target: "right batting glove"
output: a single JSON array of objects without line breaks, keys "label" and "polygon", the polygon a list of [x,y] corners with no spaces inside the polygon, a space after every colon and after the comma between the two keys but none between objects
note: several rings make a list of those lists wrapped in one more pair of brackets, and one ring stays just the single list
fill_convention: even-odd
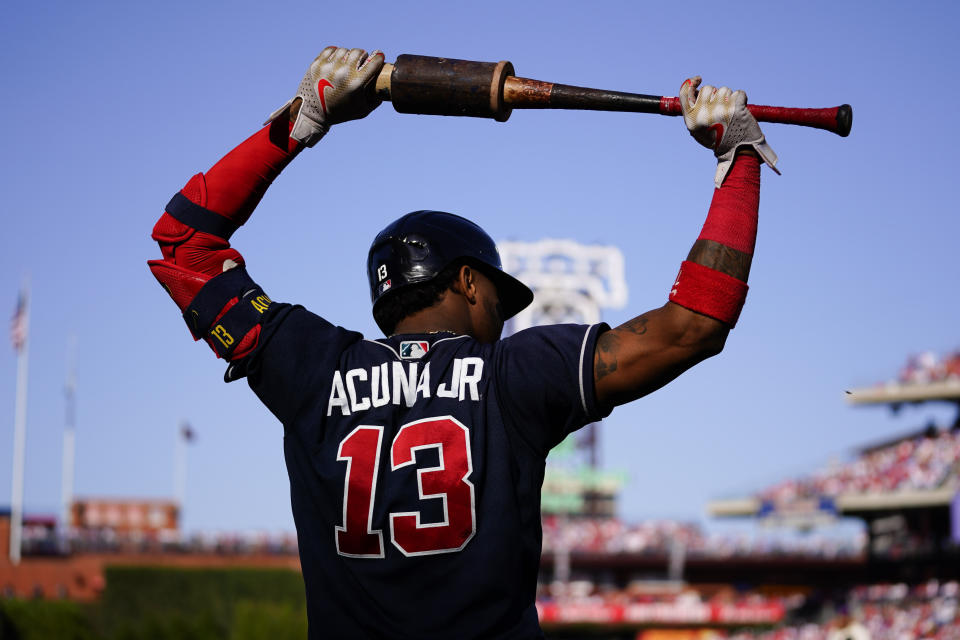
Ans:
[{"label": "right batting glove", "polygon": [[325,135],[331,125],[365,117],[381,103],[367,87],[374,81],[384,65],[384,54],[378,50],[368,56],[365,50],[331,47],[324,49],[310,65],[294,97],[270,115],[267,122],[272,121],[287,110],[296,98],[301,98],[302,103],[290,137],[311,147]]},{"label": "right batting glove", "polygon": [[692,136],[703,146],[713,149],[718,161],[714,184],[719,188],[728,172],[737,149],[743,146],[752,147],[763,161],[767,163],[776,173],[780,173],[776,167],[777,155],[768,144],[756,120],[747,107],[747,95],[742,91],[731,91],[728,87],[715,88],[707,84],[697,91],[702,79],[698,76],[685,80],[678,94],[685,123]]}]

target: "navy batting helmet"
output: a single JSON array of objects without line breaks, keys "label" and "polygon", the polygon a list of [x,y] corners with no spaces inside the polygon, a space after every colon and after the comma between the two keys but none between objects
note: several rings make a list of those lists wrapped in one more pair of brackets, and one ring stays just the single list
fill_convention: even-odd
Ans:
[{"label": "navy batting helmet", "polygon": [[533,301],[533,292],[520,281],[503,271],[499,254],[491,237],[476,224],[460,216],[438,211],[421,210],[407,214],[388,225],[375,238],[368,253],[367,268],[372,302],[375,308],[380,300],[407,286],[430,281],[446,267],[458,260],[463,260],[481,270],[496,286],[505,318],[512,317]]}]

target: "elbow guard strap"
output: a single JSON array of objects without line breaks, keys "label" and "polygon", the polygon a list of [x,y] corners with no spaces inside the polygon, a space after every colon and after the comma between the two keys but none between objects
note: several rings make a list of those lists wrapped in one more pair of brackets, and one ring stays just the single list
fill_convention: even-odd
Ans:
[{"label": "elbow guard strap", "polygon": [[670,301],[691,310],[713,318],[734,327],[744,304],[748,289],[748,284],[729,275],[691,261],[684,261],[669,296]]},{"label": "elbow guard strap", "polygon": [[229,360],[244,337],[259,325],[263,314],[272,302],[259,286],[255,284],[243,267],[235,267],[210,280],[202,287],[183,314],[184,320],[195,339],[205,338],[219,357]]},{"label": "elbow guard strap", "polygon": [[228,241],[232,235],[240,226],[229,219],[193,202],[181,192],[177,192],[166,206],[166,212],[179,221],[196,230],[216,236]]}]

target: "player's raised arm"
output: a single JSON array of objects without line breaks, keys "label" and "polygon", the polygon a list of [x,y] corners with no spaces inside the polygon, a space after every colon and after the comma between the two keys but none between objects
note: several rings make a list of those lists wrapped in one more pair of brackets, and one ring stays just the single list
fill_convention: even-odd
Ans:
[{"label": "player's raised arm", "polygon": [[695,364],[722,351],[729,330],[735,325],[747,293],[747,281],[756,239],[761,160],[774,168],[778,157],[767,144],[757,122],[746,107],[746,95],[741,91],[705,86],[698,91],[700,77],[684,81],[679,93],[685,122],[692,136],[703,145],[714,150],[718,163],[715,178],[716,189],[703,230],[681,267],[665,306],[645,313],[600,336],[595,351],[594,375],[598,402],[608,407],[625,403],[658,389]]},{"label": "player's raised arm", "polygon": [[367,116],[380,102],[366,89],[382,69],[384,57],[379,50],[368,56],[364,50],[328,47],[311,63],[294,97],[269,116],[266,125],[223,157],[208,172],[197,174],[173,198],[154,227],[152,237],[159,243],[164,259],[147,262],[152,272],[179,307],[195,339],[205,339],[219,357],[234,361],[250,353],[258,342],[260,317],[271,302],[246,273],[243,257],[230,246],[229,238],[238,227],[245,223],[273,180],[304,147],[311,147],[325,135],[331,125]]}]

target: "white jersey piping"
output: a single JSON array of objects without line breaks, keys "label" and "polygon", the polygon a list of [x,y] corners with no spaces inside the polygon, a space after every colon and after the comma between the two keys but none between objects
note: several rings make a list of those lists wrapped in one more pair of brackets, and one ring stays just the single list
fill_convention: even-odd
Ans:
[{"label": "white jersey piping", "polygon": [[586,330],[581,349],[579,364],[579,372],[578,370],[580,395],[583,408],[587,417],[591,417],[587,405],[585,394],[585,389],[583,375],[584,360],[587,342],[591,331],[596,325],[592,325]]}]

